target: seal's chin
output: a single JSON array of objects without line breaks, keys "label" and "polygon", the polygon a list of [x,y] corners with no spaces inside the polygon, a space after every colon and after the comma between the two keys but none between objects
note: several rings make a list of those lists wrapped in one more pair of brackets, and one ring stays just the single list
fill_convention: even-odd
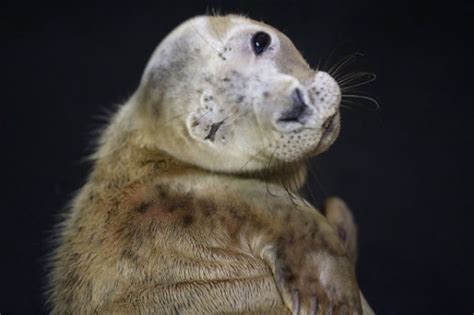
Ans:
[{"label": "seal's chin", "polygon": [[293,163],[308,159],[327,150],[336,139],[339,133],[340,126],[338,110],[337,112],[322,122],[314,122],[312,125],[308,124],[297,124],[297,122],[287,122],[289,132],[284,132],[280,131],[274,132],[272,137],[266,139],[272,139],[265,151],[265,155],[268,160],[267,163],[271,165],[271,162],[280,163]]}]

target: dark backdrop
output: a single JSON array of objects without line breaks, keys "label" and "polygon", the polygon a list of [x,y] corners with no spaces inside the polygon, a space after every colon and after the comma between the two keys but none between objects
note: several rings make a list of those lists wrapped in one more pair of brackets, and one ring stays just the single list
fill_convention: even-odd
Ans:
[{"label": "dark backdrop", "polygon": [[343,125],[340,138],[328,153],[315,160],[310,186],[317,202],[332,194],[342,195],[353,208],[360,228],[360,256],[358,271],[360,285],[370,303],[379,314],[470,314],[474,311],[473,242],[472,153],[472,79],[473,35],[470,28],[474,5],[450,0],[439,4],[433,1],[315,0],[305,2],[273,1],[186,2],[168,1],[144,4],[109,1],[90,6],[65,3],[63,8],[43,1],[6,3],[1,11],[2,37],[2,86],[0,123],[3,149],[1,153],[3,185],[1,200],[0,314],[33,314],[45,312],[41,287],[44,283],[44,258],[49,249],[47,239],[62,208],[84,181],[90,167],[82,158],[89,152],[93,131],[102,125],[101,116],[131,94],[137,85],[146,61],[159,41],[182,20],[214,8],[227,12],[244,13],[273,25],[287,33],[311,63],[330,66],[349,53],[360,52],[364,54],[346,71],[374,71],[378,76],[377,81],[363,88],[360,94],[373,96],[381,103],[378,111],[369,102],[358,102],[342,112]]}]

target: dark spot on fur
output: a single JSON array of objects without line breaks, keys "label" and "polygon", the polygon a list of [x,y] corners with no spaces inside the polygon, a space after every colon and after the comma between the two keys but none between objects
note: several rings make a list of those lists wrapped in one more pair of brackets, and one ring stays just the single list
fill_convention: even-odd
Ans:
[{"label": "dark spot on fur", "polygon": [[183,194],[174,192],[166,191],[167,189],[169,190],[171,188],[158,186],[154,189],[156,189],[160,198],[157,202],[158,202],[158,207],[164,212],[172,213],[178,210],[185,211],[193,208],[193,197],[191,193]]},{"label": "dark spot on fur", "polygon": [[283,279],[288,282],[292,282],[296,279],[296,275],[286,266],[282,268],[281,269],[281,275]]},{"label": "dark spot on fur", "polygon": [[185,228],[190,226],[194,221],[194,217],[190,215],[185,215],[183,218],[183,219],[182,223]]},{"label": "dark spot on fur", "polygon": [[241,103],[244,99],[245,98],[244,95],[238,95],[236,99],[237,104],[238,103]]},{"label": "dark spot on fur", "polygon": [[138,258],[137,254],[132,250],[129,248],[125,248],[121,253],[121,258],[127,260],[134,262],[137,262]]},{"label": "dark spot on fur", "polygon": [[210,216],[211,214],[215,212],[216,208],[216,204],[208,200],[203,199],[198,201],[197,206],[203,213],[206,217]]},{"label": "dark spot on fur", "polygon": [[168,192],[167,194],[166,188],[159,185],[155,187],[156,191],[158,192],[158,196],[161,198],[167,198],[168,196]]},{"label": "dark spot on fur", "polygon": [[142,203],[135,208],[135,211],[141,213],[141,214],[145,213],[148,209],[150,205],[149,203],[145,202],[143,203]]},{"label": "dark spot on fur", "polygon": [[264,93],[263,91],[263,96],[264,98],[268,98],[270,95],[271,94],[267,91],[265,91]]},{"label": "dark spot on fur", "polygon": [[342,228],[338,228],[337,230],[339,238],[343,241],[345,242],[347,239],[346,231]]},{"label": "dark spot on fur", "polygon": [[234,207],[228,206],[226,209],[234,219],[240,222],[244,220],[245,218],[241,211],[238,209]]},{"label": "dark spot on fur", "polygon": [[109,208],[106,213],[105,223],[108,224],[109,224],[112,217],[113,211],[114,210]]},{"label": "dark spot on fur", "polygon": [[229,82],[230,80],[230,78],[226,77],[225,76],[222,80],[225,82]]}]

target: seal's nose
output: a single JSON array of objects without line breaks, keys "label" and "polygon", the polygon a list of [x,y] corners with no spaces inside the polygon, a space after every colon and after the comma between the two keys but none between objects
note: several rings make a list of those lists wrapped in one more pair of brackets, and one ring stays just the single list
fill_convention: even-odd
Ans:
[{"label": "seal's nose", "polygon": [[293,104],[291,109],[283,113],[279,120],[279,121],[284,122],[297,122],[304,123],[303,118],[307,116],[311,111],[309,107],[305,102],[301,90],[297,87],[292,93],[292,100]]}]

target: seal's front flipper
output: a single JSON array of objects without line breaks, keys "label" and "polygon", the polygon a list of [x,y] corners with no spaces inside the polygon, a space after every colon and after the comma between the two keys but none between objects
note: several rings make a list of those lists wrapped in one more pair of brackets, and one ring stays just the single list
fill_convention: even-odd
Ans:
[{"label": "seal's front flipper", "polygon": [[352,213],[350,209],[342,199],[335,197],[330,197],[325,202],[323,211],[326,217],[329,222],[336,230],[347,251],[349,256],[351,260],[355,263],[357,259],[357,227],[354,221]]}]

